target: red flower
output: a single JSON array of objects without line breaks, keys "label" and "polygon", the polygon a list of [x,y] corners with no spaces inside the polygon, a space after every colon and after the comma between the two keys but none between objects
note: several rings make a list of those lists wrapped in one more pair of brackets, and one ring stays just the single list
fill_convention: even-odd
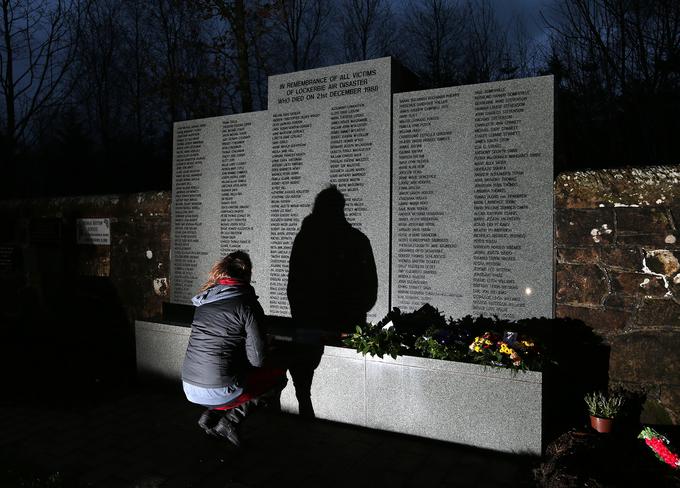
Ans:
[{"label": "red flower", "polygon": [[671,452],[660,438],[645,439],[646,444],[651,447],[658,456],[664,461],[668,464],[674,467],[677,467],[680,460],[679,456]]}]

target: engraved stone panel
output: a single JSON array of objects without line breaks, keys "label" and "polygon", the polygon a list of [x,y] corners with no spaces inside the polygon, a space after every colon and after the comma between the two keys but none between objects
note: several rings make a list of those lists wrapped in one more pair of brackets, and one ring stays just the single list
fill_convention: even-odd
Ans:
[{"label": "engraved stone panel", "polygon": [[335,184],[346,199],[345,213],[349,222],[367,236],[371,244],[378,274],[377,303],[368,315],[369,320],[379,319],[387,312],[389,269],[391,75],[392,64],[389,57],[375,60],[347,64],[269,77],[269,109],[272,119],[271,171],[272,177],[270,200],[271,210],[270,312],[276,315],[289,316],[290,312],[286,292],[288,262],[293,242],[303,219],[311,212],[315,196],[329,184]]},{"label": "engraved stone panel", "polygon": [[553,270],[552,237],[553,131],[553,78],[548,76],[399,94],[394,96],[394,157],[392,305],[412,311],[427,302],[455,317],[471,314],[497,315],[507,318],[552,316]]},{"label": "engraved stone panel", "polygon": [[269,204],[266,196],[269,190],[269,120],[267,112],[251,113],[180,122],[174,125],[172,226],[171,302],[188,304],[205,279],[212,264],[227,253],[239,249],[249,252],[254,263],[253,282],[263,304],[267,303],[269,247],[268,234],[260,229],[269,227]]}]

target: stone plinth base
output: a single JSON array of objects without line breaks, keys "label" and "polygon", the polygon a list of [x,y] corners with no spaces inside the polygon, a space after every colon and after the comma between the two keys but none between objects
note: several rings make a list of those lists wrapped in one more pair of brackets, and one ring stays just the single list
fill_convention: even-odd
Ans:
[{"label": "stone plinth base", "polygon": [[[501,368],[405,356],[397,359],[365,357],[350,349],[326,346],[321,362],[315,371],[312,387],[312,400],[317,418],[502,451],[529,454],[542,454],[542,374],[537,372],[519,372]],[[161,377],[179,381],[181,366],[190,331],[188,327],[137,321],[136,326],[137,362],[139,375]],[[297,413],[297,403],[292,380],[280,395],[283,411]]]}]

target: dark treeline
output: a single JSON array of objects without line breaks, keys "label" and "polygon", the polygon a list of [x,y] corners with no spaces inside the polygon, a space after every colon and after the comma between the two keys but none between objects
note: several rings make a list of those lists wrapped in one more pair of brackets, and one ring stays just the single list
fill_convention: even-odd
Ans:
[{"label": "dark treeline", "polygon": [[528,17],[501,20],[491,0],[239,0],[0,0],[0,197],[169,189],[171,180],[171,135],[172,121],[266,109],[268,75],[390,55],[416,74],[421,89],[548,74],[555,74],[558,86],[556,170],[678,162],[680,136],[680,2],[673,0],[555,0],[549,9],[534,16],[544,30],[538,39],[528,34]]}]

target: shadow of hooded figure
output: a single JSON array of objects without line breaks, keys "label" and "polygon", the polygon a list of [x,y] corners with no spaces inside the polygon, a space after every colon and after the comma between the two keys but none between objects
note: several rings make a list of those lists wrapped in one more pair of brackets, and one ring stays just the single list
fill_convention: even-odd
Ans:
[{"label": "shadow of hooded figure", "polygon": [[[287,292],[292,317],[297,327],[327,331],[330,342],[338,341],[341,333],[353,331],[355,327],[366,323],[366,314],[376,303],[378,282],[373,252],[369,239],[347,221],[344,212],[345,200],[343,194],[334,186],[329,186],[316,196],[312,213],[305,218],[294,241],[290,257]],[[301,415],[310,417],[314,415],[310,395],[314,369],[318,366],[323,350],[323,344],[291,344],[289,368],[295,387]]]}]

